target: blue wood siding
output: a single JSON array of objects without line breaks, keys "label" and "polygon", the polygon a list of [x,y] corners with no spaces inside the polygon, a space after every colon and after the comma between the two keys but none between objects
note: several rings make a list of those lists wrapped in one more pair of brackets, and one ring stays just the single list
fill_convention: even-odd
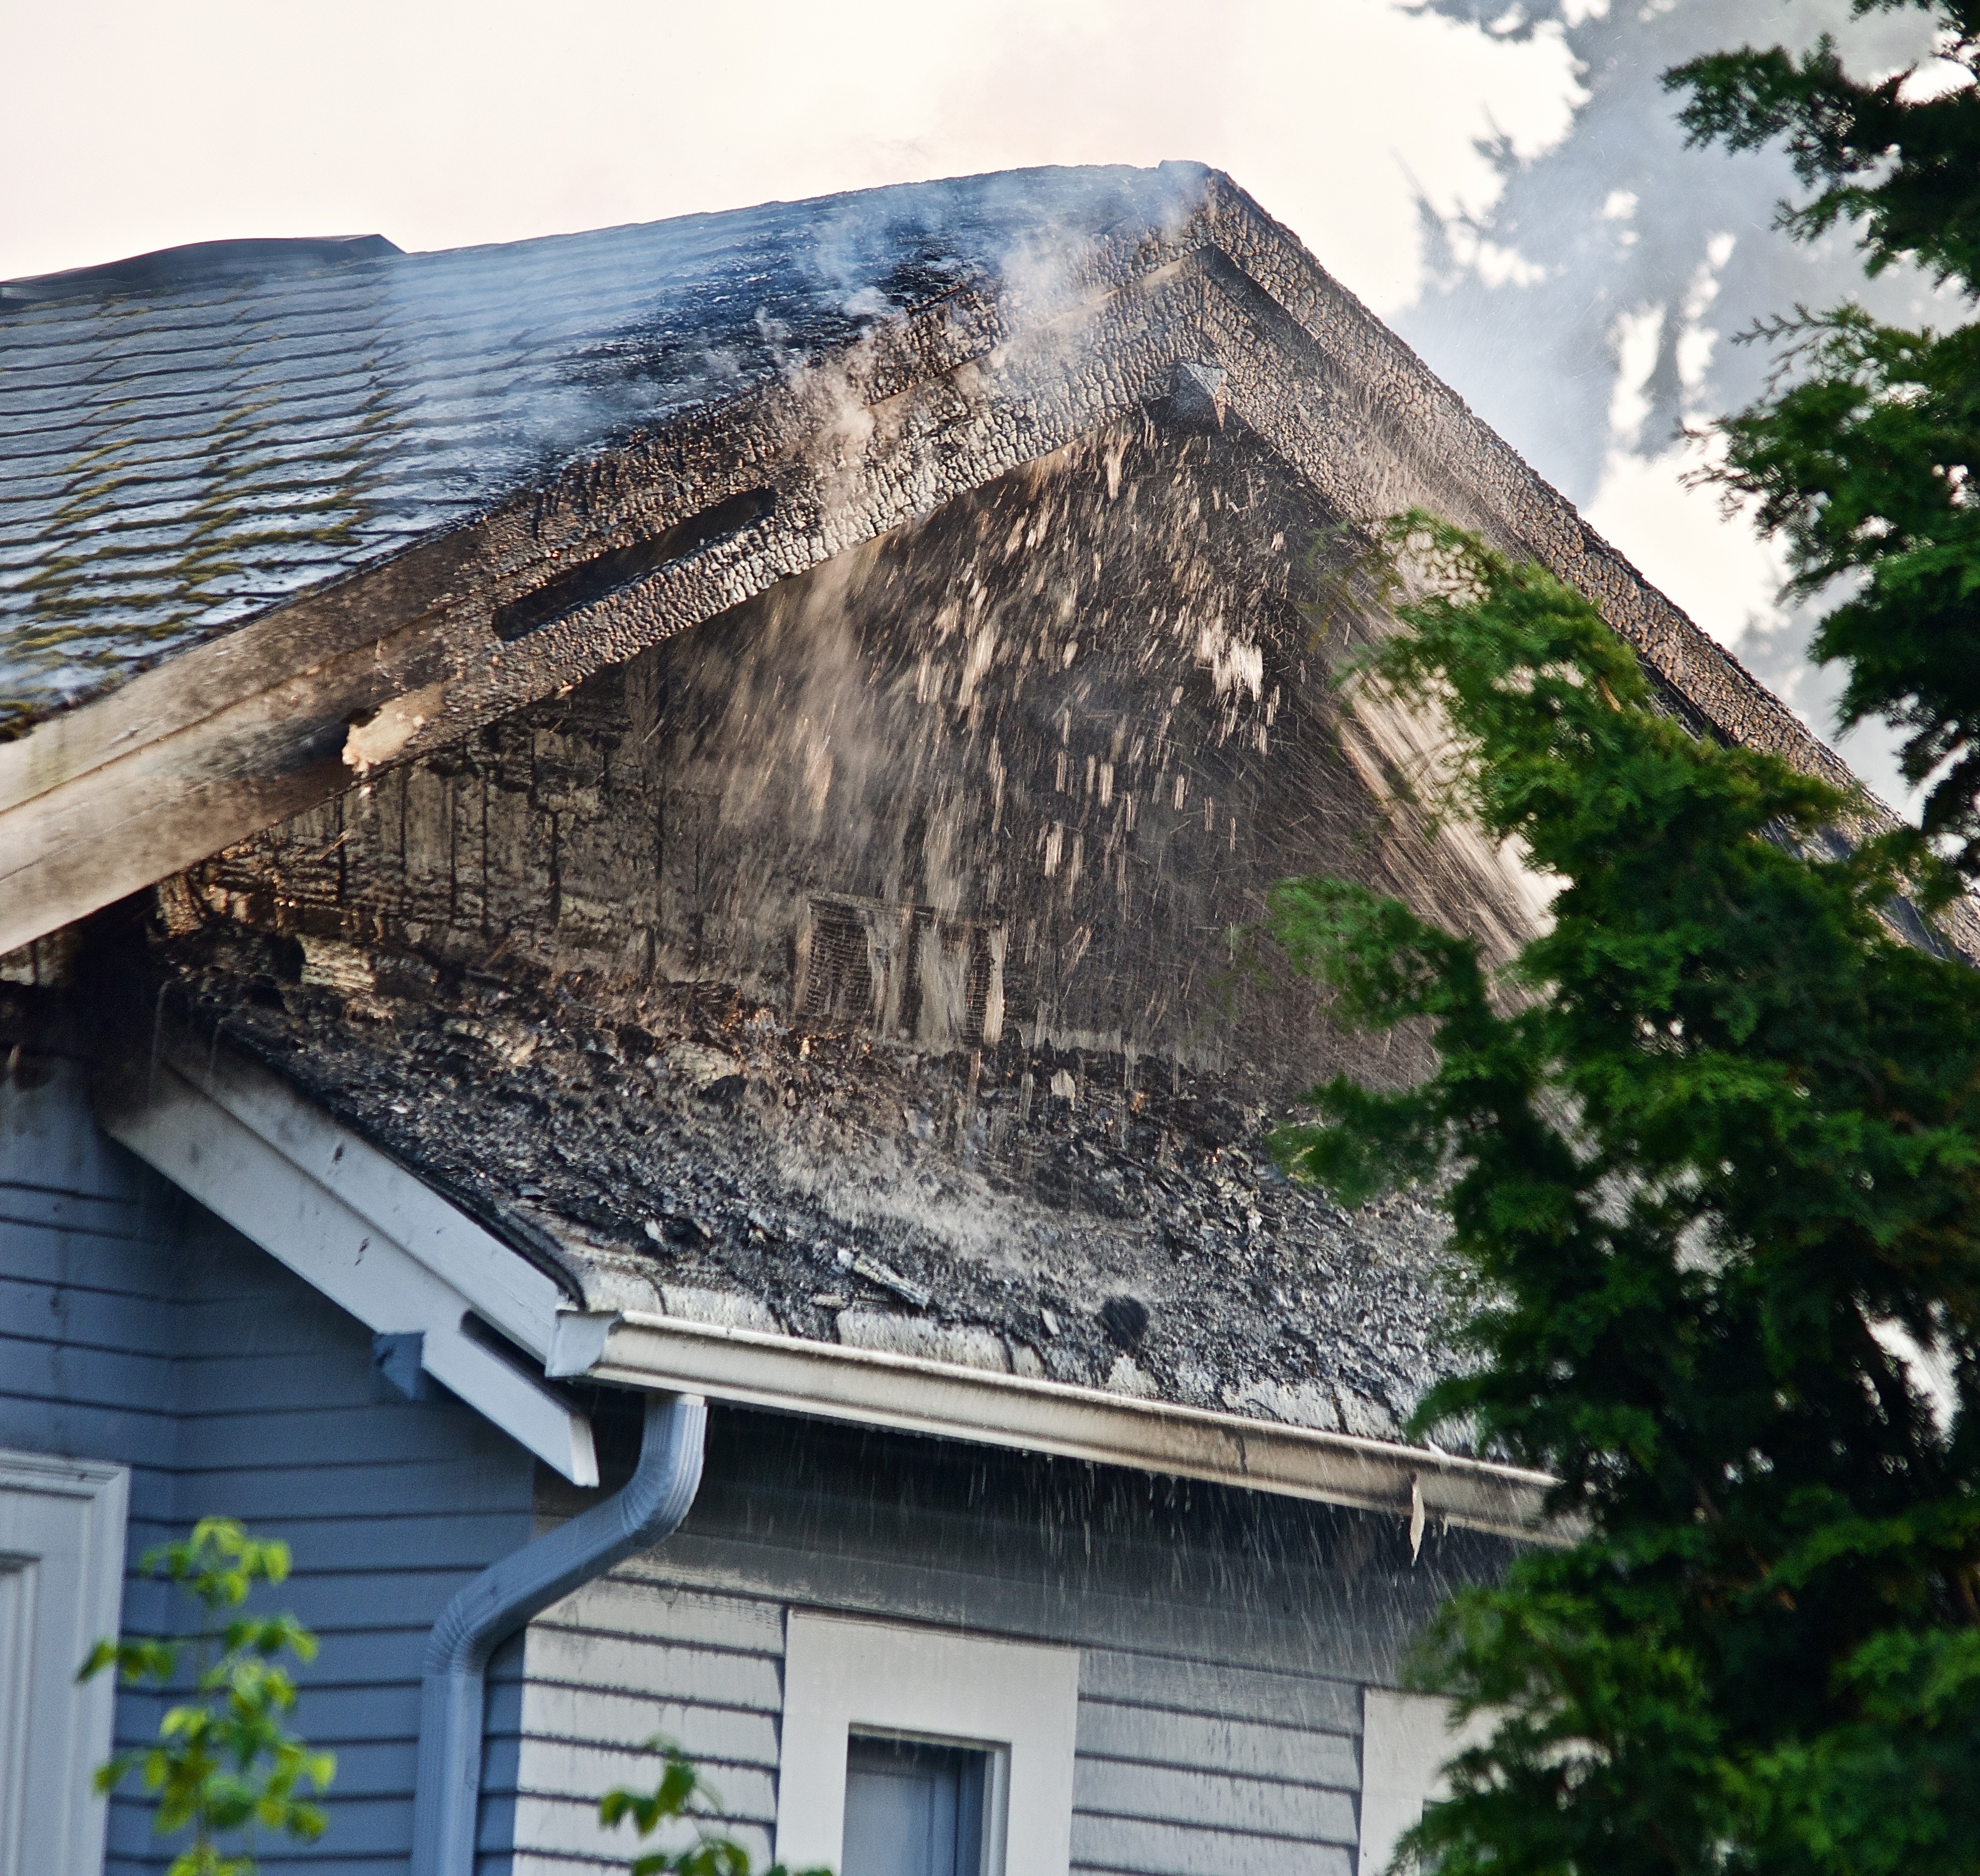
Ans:
[{"label": "blue wood siding", "polygon": [[[316,1846],[261,1845],[262,1867],[337,1876],[405,1876],[409,1858],[419,1671],[427,1630],[458,1586],[531,1536],[533,1461],[520,1448],[457,1402],[407,1402],[374,1379],[369,1332],[281,1265],[144,1169],[94,1127],[78,1063],[45,1055],[0,1086],[0,1445],[121,1462],[133,1472],[125,1625],[154,1632],[181,1615],[159,1585],[135,1574],[138,1555],[208,1512],[234,1516],[292,1545],[296,1572],[270,1603],[292,1608],[323,1640],[295,1715],[298,1729],[340,1758],[328,1832]],[[116,1876],[158,1871],[168,1859],[135,1782],[112,1805],[108,1870]],[[127,1691],[118,1704],[119,1745],[138,1745],[153,1735],[162,1702]]]},{"label": "blue wood siding", "polygon": [[[1081,1658],[1071,1861],[1091,1876],[1253,1876],[1261,1870],[1354,1876],[1363,1688],[1396,1684],[1402,1648],[1454,1581],[1496,1572],[1505,1548],[1487,1539],[1432,1532],[1414,1566],[1402,1522],[1175,1481],[730,1409],[714,1412],[703,1495],[676,1538],[556,1605],[527,1631],[525,1678],[490,1739],[483,1876],[579,1876],[632,1849],[599,1831],[595,1800],[611,1784],[653,1779],[657,1763],[638,1748],[656,1732],[678,1740],[704,1763],[736,1834],[763,1857],[774,1830],[785,1616],[796,1606],[1078,1646]],[[546,1479],[543,1514],[567,1515],[583,1496]]]}]

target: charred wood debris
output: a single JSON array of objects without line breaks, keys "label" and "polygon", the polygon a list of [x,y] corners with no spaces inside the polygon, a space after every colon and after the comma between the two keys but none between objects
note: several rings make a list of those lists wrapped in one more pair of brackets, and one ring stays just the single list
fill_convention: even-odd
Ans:
[{"label": "charred wood debris", "polygon": [[1420,1197],[1400,1194],[1349,1212],[1288,1180],[1272,1163],[1263,1136],[1283,1116],[1239,1106],[1210,1078],[1166,1060],[1055,1049],[1008,1035],[998,1046],[932,1056],[849,1029],[804,1028],[719,986],[646,984],[621,996],[604,984],[340,947],[337,963],[307,960],[301,943],[215,919],[147,943],[157,1019],[254,1058],[527,1252],[550,1242],[639,1269],[664,1307],[706,1316],[709,1299],[731,1300],[731,1324],[843,1341],[1377,1438],[1394,1438],[1425,1386],[1450,1362],[1441,1219]]}]

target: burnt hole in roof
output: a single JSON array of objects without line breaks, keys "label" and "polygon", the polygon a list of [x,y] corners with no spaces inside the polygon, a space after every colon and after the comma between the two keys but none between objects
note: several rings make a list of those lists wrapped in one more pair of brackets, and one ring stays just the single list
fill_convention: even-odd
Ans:
[{"label": "burnt hole in roof", "polygon": [[1107,1297],[1098,1311],[1101,1323],[1109,1339],[1123,1351],[1131,1352],[1138,1347],[1147,1330],[1150,1319],[1148,1309],[1137,1299],[1124,1294]]},{"label": "burnt hole in roof", "polygon": [[491,623],[497,637],[511,643],[542,629],[573,611],[623,589],[667,565],[769,516],[776,504],[775,491],[759,487],[733,495],[644,541],[602,553],[513,601],[497,608]]}]

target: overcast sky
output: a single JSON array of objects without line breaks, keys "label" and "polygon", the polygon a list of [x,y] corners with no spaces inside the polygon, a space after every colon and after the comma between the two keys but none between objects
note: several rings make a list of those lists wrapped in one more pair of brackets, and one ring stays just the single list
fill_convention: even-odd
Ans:
[{"label": "overcast sky", "polygon": [[[1717,312],[1727,236],[1757,252],[1779,176],[1759,170],[1700,195],[1672,138],[1642,131],[1677,16],[1713,42],[1737,28],[1771,35],[1778,0],[1635,0],[1612,19],[1603,0],[1434,1],[1416,10],[1381,0],[1012,0],[1008,4],[757,0],[746,7],[622,0],[389,0],[306,8],[211,0],[0,0],[0,55],[12,75],[0,125],[0,277],[48,271],[191,241],[233,236],[380,232],[409,250],[500,241],[870,185],[1032,164],[1201,159],[1227,169],[1438,368],[1703,625],[1748,653],[1826,730],[1820,685],[1803,683],[1766,553],[1703,497],[1683,495],[1670,419],[1703,414],[1718,384],[1697,361],[1725,352]],[[1620,266],[1634,239],[1660,229],[1668,281]],[[1603,164],[1653,171],[1639,186],[1582,200]],[[1538,218],[1606,227],[1602,243],[1541,239]],[[1889,763],[1866,743],[1850,752],[1889,793]],[[1726,188],[1751,211],[1731,228]],[[1618,135],[1628,98],[1637,141]]]}]

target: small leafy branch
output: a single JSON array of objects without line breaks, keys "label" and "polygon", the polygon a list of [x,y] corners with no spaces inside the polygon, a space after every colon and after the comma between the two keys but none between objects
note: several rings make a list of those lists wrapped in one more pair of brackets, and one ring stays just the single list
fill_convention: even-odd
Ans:
[{"label": "small leafy branch", "polygon": [[[659,1781],[650,1794],[619,1788],[607,1792],[600,1801],[600,1821],[609,1828],[630,1820],[642,1841],[667,1823],[684,1819],[693,1821],[695,1840],[682,1851],[653,1852],[638,1857],[632,1865],[632,1876],[752,1876],[752,1864],[747,1849],[732,1838],[710,1829],[703,1820],[719,1808],[719,1800],[693,1761],[672,1741],[657,1736],[646,1742],[646,1749],[664,1755],[665,1765]],[[794,1876],[779,1863],[763,1872],[763,1876]],[[831,1876],[830,1871],[821,1868],[794,1873],[796,1876]]]},{"label": "small leafy branch", "polygon": [[321,1837],[327,1822],[322,1808],[297,1796],[300,1789],[326,1790],[334,1775],[335,1759],[284,1730],[283,1718],[294,1707],[297,1690],[281,1655],[307,1662],[317,1653],[317,1638],[291,1615],[222,1616],[241,1607],[257,1582],[281,1583],[288,1575],[291,1556],[286,1544],[253,1537],[231,1519],[201,1518],[187,1538],[146,1552],[140,1567],[177,1584],[201,1606],[204,1618],[197,1634],[158,1638],[122,1636],[98,1641],[77,1676],[82,1681],[113,1666],[124,1685],[168,1688],[179,1680],[181,1662],[191,1653],[195,1698],[171,1706],[162,1718],[155,1745],[118,1755],[97,1768],[96,1788],[107,1794],[138,1770],[148,1789],[159,1794],[154,1828],[161,1834],[191,1828],[192,1839],[171,1864],[167,1876],[250,1876],[255,1865],[251,1856],[222,1854],[217,1838],[260,1827],[306,1841]]}]

